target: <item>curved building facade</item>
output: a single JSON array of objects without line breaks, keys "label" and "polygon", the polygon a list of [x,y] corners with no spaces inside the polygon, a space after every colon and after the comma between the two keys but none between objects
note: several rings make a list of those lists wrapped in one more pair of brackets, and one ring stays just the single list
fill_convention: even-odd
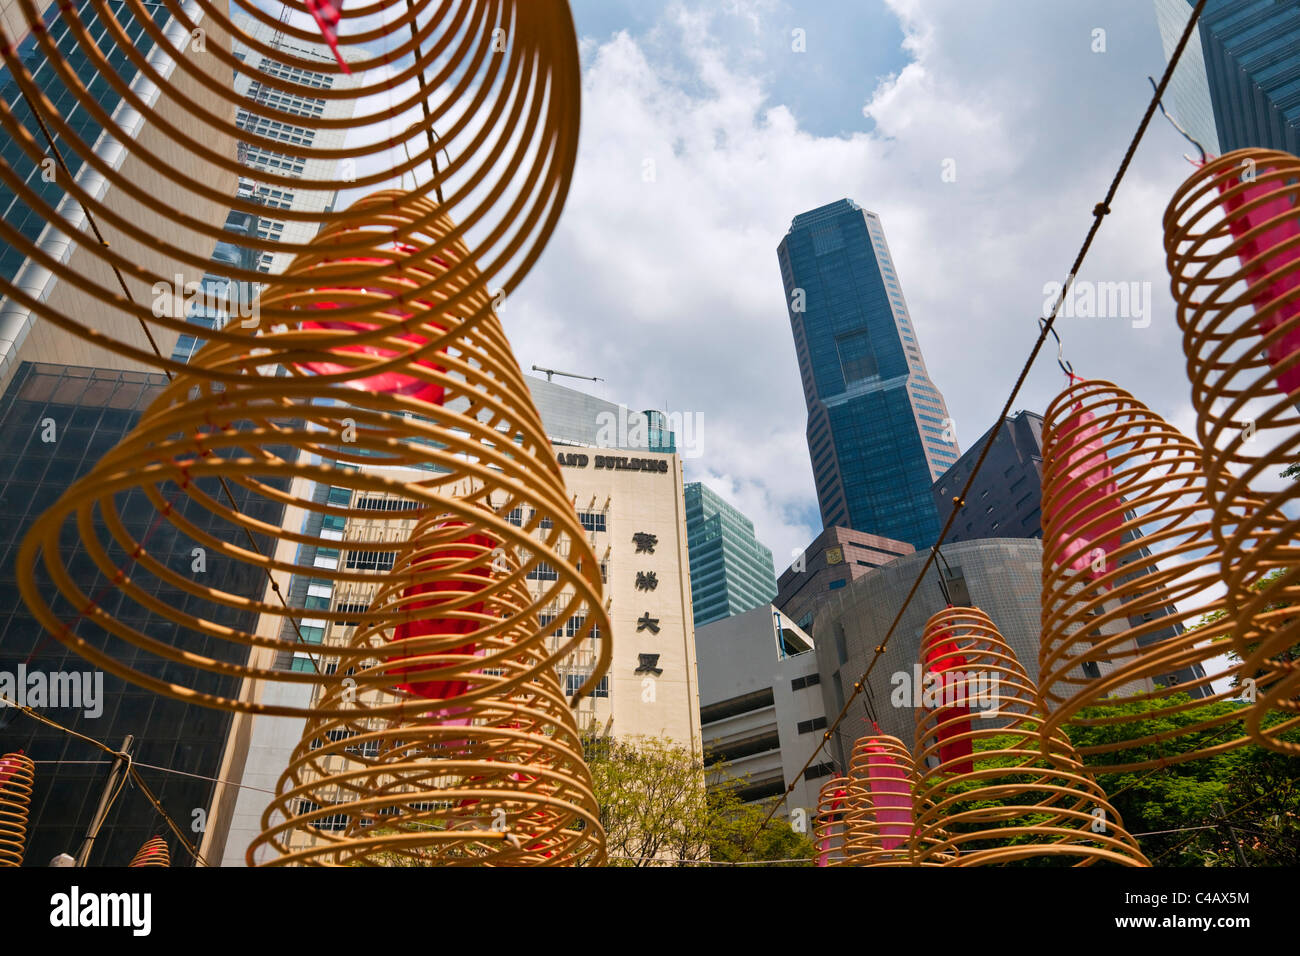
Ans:
[{"label": "curved building facade", "polygon": [[[954,605],[975,605],[989,615],[1032,678],[1037,680],[1041,606],[1041,540],[992,538],[948,544],[922,583],[871,674],[867,690],[834,734],[829,753],[840,773],[856,739],[869,730],[873,717],[882,731],[912,745],[915,732],[915,699],[921,638],[928,619],[949,603],[940,584],[942,575]],[[832,721],[852,692],[853,684],[866,670],[928,556],[928,550],[901,557],[855,580],[831,597],[815,614],[815,643],[826,713]]]}]

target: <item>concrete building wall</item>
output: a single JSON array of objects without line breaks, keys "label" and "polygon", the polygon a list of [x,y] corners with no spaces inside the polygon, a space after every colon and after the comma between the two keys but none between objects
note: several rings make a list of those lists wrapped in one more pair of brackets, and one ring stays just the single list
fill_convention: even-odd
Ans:
[{"label": "concrete building wall", "polygon": [[[838,715],[856,680],[865,672],[926,559],[927,551],[899,559],[862,577],[834,594],[817,613],[814,634],[825,712]],[[966,595],[952,591],[954,604],[972,603],[989,615],[1030,676],[1036,681],[1040,627],[1041,543],[1035,539],[996,539],[945,545],[942,553],[952,571],[963,579]],[[927,620],[948,604],[939,583],[939,563],[924,578],[869,679],[868,692],[859,698],[858,712],[875,719],[884,733],[894,735],[910,745],[914,739],[916,714],[914,706],[891,707],[891,692],[899,674],[910,681],[919,657],[921,639]],[[830,743],[839,770],[843,771],[855,740],[863,733],[863,722],[855,717],[843,722]]]},{"label": "concrete building wall", "polygon": [[[742,799],[763,800],[782,794],[817,746],[826,721],[812,639],[771,605],[765,605],[701,627],[697,632],[701,713],[705,750],[710,760],[725,760],[725,774],[738,781]],[[819,779],[811,774],[801,779],[780,812],[786,816],[799,807],[814,812]],[[782,639],[778,639],[777,618],[781,621]]]}]

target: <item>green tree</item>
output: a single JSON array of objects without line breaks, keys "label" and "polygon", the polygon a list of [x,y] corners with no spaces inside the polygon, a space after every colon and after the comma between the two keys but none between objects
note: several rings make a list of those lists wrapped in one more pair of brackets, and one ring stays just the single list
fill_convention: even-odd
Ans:
[{"label": "green tree", "polygon": [[[1248,865],[1291,866],[1300,861],[1300,760],[1248,743],[1231,750],[1157,769],[1099,774],[1096,778],[1121,816],[1126,830],[1137,837],[1146,856],[1160,866],[1238,866],[1237,847],[1241,848]],[[1129,712],[1135,720],[1123,730],[1127,739],[1195,724],[1245,706],[1242,702],[1222,701],[1143,721],[1141,714],[1172,704],[1188,702],[1188,695],[1174,695],[1162,701],[1109,704],[1080,711],[1079,718],[1089,719]],[[1244,721],[1236,720],[1177,739],[1183,751],[1238,739],[1244,732]],[[1115,741],[1116,729],[1102,725],[1071,724],[1067,729],[1072,742],[1081,749]],[[1162,756],[1158,744],[1122,751],[1125,761]],[[1087,758],[1092,765],[1112,762],[1116,754],[1099,754]],[[1300,731],[1286,731],[1283,739],[1300,740]],[[1281,721],[1279,716],[1265,725]]]},{"label": "green tree", "polygon": [[777,817],[759,832],[765,809],[742,803],[736,793],[743,780],[730,779],[723,764],[705,765],[699,755],[671,741],[654,737],[620,738],[601,737],[587,741],[585,750],[606,837],[611,866],[681,866],[717,862],[808,860],[813,856],[811,841]]}]

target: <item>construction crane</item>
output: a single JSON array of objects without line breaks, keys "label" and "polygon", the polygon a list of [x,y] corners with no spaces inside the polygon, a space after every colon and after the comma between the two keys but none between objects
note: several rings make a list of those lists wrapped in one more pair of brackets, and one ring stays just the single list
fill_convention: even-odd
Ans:
[{"label": "construction crane", "polygon": [[552,376],[557,374],[562,376],[598,382],[606,381],[602,378],[582,375],[537,366],[535,364],[531,366],[532,370],[546,373],[548,383],[552,381]]}]

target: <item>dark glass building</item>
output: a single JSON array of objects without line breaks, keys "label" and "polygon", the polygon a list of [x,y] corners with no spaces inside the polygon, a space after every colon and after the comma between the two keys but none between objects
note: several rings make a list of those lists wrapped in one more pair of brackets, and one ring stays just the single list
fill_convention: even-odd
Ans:
[{"label": "dark glass building", "polygon": [[[220,763],[232,715],[166,698],[101,672],[46,633],[29,612],[17,591],[15,565],[24,535],[34,520],[134,426],[142,412],[167,382],[163,374],[22,363],[0,402],[0,550],[0,674],[82,675],[83,688],[103,681],[94,707],[36,707],[61,725],[117,748],[127,734],[134,735],[132,759],[170,817],[197,843],[202,835],[192,828],[209,810]],[[0,709],[0,753],[22,749],[37,763],[25,864],[43,866],[60,853],[76,854],[102,794],[109,769],[104,751],[7,707]],[[63,561],[79,587],[119,619],[163,642],[223,660],[247,659],[247,649],[190,632],[123,597],[91,561],[72,525],[65,524],[61,541]],[[139,788],[129,784],[116,797],[88,864],[125,866],[147,838],[167,836],[174,866],[193,863]],[[146,546],[150,554],[177,570],[192,571],[191,545],[137,488],[115,496],[127,532]],[[251,630],[256,622],[253,614],[203,603],[165,581],[137,572],[132,578],[166,605],[203,614],[219,624]],[[247,564],[210,557],[202,573],[212,587],[261,599],[267,581],[263,573]],[[126,645],[95,626],[59,597],[43,570],[36,579],[54,610],[80,635],[118,655]],[[172,494],[173,505],[183,517],[214,537],[248,546],[243,534],[182,494]],[[277,526],[283,521],[283,506],[251,495],[240,483],[228,483],[243,513]],[[195,689],[231,696],[238,694],[239,680],[186,671]],[[113,543],[108,549],[116,565],[130,570],[130,557]],[[214,498],[224,495],[215,479],[202,479],[196,484]],[[169,663],[139,664],[155,675],[169,676]],[[288,480],[262,479],[287,491]],[[272,542],[261,538],[257,548],[268,554]],[[164,497],[176,489],[159,485]]]},{"label": "dark glass building", "polygon": [[[1198,22],[1197,33],[1184,51],[1169,88],[1180,123],[1210,152],[1220,154],[1246,147],[1264,147],[1300,154],[1300,3],[1287,0],[1208,0]],[[1195,5],[1193,0],[1154,0],[1166,59],[1171,55]]]},{"label": "dark glass building", "polygon": [[1021,411],[1005,418],[970,447],[933,485],[932,492],[941,520],[945,520],[953,505],[953,498],[961,492],[986,444],[991,440],[993,444],[967,496],[967,502],[944,540],[948,542],[1005,537],[1041,537],[1042,439],[1042,416],[1032,412]]},{"label": "dark glass building", "polygon": [[770,602],[777,592],[772,551],[756,540],[753,524],[746,516],[704,485],[696,482],[684,485],[684,493],[694,624],[697,628]]},{"label": "dark glass building", "polygon": [[777,250],[807,406],[807,437],[824,527],[846,527],[927,548],[936,539],[940,523],[930,491],[933,481],[958,458],[944,398],[930,381],[878,216],[845,199],[796,216]]}]

